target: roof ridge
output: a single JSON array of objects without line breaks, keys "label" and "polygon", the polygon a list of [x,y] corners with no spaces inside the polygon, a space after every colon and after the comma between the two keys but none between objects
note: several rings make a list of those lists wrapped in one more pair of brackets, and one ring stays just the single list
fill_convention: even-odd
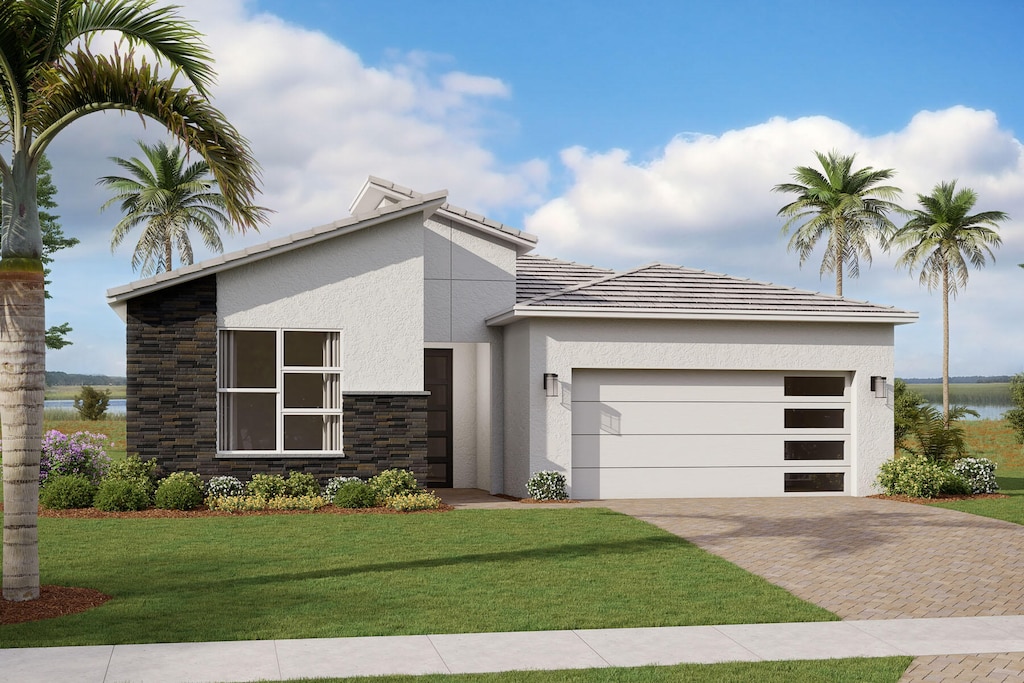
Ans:
[{"label": "roof ridge", "polygon": [[626,271],[617,272],[613,271],[610,273],[582,283],[579,283],[526,300],[518,303],[520,304],[527,305],[572,292],[604,282],[651,267],[649,263]]}]

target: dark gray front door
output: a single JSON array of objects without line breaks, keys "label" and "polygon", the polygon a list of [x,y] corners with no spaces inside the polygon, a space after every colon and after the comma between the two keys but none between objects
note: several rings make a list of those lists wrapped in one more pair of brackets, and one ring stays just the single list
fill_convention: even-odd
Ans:
[{"label": "dark gray front door", "polygon": [[448,487],[453,487],[453,455],[452,376],[452,349],[424,349],[424,390],[430,392],[427,404],[427,487]]}]

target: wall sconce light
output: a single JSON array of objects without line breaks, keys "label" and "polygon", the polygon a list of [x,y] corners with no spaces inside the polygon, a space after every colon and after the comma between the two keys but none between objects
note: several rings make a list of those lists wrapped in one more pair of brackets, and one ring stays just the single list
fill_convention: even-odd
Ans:
[{"label": "wall sconce light", "polygon": [[876,398],[886,398],[887,394],[886,385],[886,377],[880,376],[871,376],[871,390],[873,391]]},{"label": "wall sconce light", "polygon": [[557,380],[558,376],[556,373],[544,373],[543,378],[544,389],[547,397],[557,397],[559,389]]}]

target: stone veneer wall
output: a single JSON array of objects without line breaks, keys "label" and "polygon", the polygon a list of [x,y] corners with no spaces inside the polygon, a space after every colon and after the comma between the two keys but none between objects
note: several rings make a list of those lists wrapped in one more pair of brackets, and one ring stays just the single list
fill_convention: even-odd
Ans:
[{"label": "stone veneer wall", "polygon": [[311,473],[323,480],[333,476],[358,476],[365,479],[387,468],[410,469],[421,482],[427,480],[426,393],[352,393],[343,395],[343,438],[345,457],[320,457],[220,458],[216,457],[217,427],[216,412],[217,382],[216,276],[210,276],[128,301],[127,348],[127,450],[145,459],[156,458],[163,473],[180,470],[195,471],[205,476],[230,475],[246,480],[256,473],[277,473],[295,470]]}]

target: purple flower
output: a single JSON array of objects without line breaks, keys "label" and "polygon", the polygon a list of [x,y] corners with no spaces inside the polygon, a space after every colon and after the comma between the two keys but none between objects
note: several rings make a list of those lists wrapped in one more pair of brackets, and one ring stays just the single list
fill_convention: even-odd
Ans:
[{"label": "purple flower", "polygon": [[107,472],[110,462],[105,450],[109,440],[105,435],[88,432],[77,432],[69,436],[57,430],[52,430],[43,435],[40,463],[40,484],[44,483],[50,475],[62,475],[79,474],[88,477],[94,484],[98,484],[100,480]]}]

